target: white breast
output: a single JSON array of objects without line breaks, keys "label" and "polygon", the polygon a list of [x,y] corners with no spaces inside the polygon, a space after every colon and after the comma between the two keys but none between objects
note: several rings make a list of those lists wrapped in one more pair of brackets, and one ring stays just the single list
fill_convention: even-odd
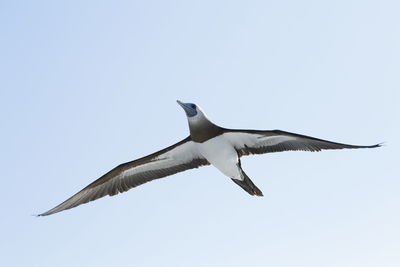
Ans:
[{"label": "white breast", "polygon": [[240,173],[239,169],[237,165],[239,161],[237,153],[233,146],[223,135],[220,135],[202,143],[196,143],[199,151],[209,162],[227,176],[234,179],[242,179]]}]

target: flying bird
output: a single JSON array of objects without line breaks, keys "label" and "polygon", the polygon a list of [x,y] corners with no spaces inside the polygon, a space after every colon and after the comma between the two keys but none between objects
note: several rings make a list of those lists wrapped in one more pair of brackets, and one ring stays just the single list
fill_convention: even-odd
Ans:
[{"label": "flying bird", "polygon": [[258,196],[263,196],[262,192],[251,180],[242,169],[240,158],[248,155],[287,151],[318,151],[328,149],[348,149],[381,147],[381,144],[367,146],[351,145],[333,142],[312,137],[278,130],[244,130],[223,128],[210,121],[198,105],[191,103],[184,103],[178,100],[178,104],[182,107],[186,114],[189,126],[190,135],[181,141],[173,145],[152,154],[133,161],[121,164],[102,176],[62,203],[38,216],[45,216],[76,207],[80,205],[108,195],[113,196],[150,181],[168,176],[183,171],[203,166],[212,165],[251,195]]}]

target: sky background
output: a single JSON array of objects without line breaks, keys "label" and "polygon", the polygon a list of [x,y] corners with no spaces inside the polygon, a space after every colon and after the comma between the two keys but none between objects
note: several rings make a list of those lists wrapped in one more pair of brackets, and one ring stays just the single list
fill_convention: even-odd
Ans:
[{"label": "sky background", "polygon": [[[400,31],[399,1],[305,1],[0,1],[0,139],[1,189],[0,250],[2,266],[142,266],[274,266],[341,267],[400,266],[400,175],[399,171]],[[366,145],[385,142],[385,146],[379,149],[326,151],[320,153],[288,152],[242,158],[242,167],[266,196],[262,198],[251,197],[213,167],[192,170],[152,182],[115,197],[107,197],[52,216],[39,218],[32,216],[52,208],[118,164],[149,154],[179,141],[188,135],[187,119],[175,99],[199,104],[212,121],[226,128],[279,129],[345,143]]]}]

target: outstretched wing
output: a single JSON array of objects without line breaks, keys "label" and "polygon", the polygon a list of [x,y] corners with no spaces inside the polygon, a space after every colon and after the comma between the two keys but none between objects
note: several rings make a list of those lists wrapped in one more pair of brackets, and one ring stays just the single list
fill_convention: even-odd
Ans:
[{"label": "outstretched wing", "polygon": [[382,145],[379,144],[367,146],[351,145],[333,142],[312,137],[288,132],[277,130],[266,131],[248,130],[234,130],[226,129],[224,135],[234,146],[240,156],[286,151],[296,151],[300,150],[305,151],[310,151],[314,152],[329,149],[345,149],[368,148],[380,147]]},{"label": "outstretched wing", "polygon": [[189,136],[187,138],[169,147],[145,157],[129,162],[120,165],[108,172],[62,203],[46,212],[37,216],[44,216],[56,213],[68,209],[72,208],[108,195],[111,196],[127,191],[132,188],[153,180],[167,176],[190,169],[206,165],[210,165],[208,161],[198,153],[194,143]]}]

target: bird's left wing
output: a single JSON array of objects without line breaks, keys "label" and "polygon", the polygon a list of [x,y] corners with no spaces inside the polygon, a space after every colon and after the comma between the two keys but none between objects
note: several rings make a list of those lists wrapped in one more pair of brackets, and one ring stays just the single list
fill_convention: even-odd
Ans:
[{"label": "bird's left wing", "polygon": [[77,193],[62,203],[46,212],[37,216],[44,216],[56,213],[68,209],[72,208],[108,195],[111,196],[127,191],[132,188],[155,179],[161,178],[167,176],[190,169],[202,166],[209,165],[209,162],[203,157],[199,153],[190,137],[188,137],[183,140],[169,147],[145,157],[119,165],[93,182]]},{"label": "bird's left wing", "polygon": [[266,131],[250,130],[237,130],[225,129],[223,134],[231,143],[237,151],[239,156],[286,151],[296,151],[298,150],[315,152],[327,149],[345,149],[368,148],[373,148],[381,146],[380,144],[366,146],[352,145],[333,142],[308,136],[277,130]]}]

